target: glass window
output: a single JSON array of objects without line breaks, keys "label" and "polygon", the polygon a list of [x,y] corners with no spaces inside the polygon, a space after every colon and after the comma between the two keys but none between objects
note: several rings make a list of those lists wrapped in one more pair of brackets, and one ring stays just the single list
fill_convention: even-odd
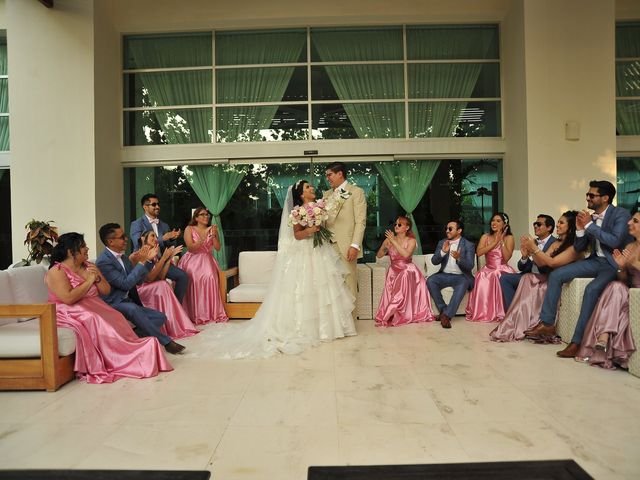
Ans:
[{"label": "glass window", "polygon": [[284,29],[282,30],[268,30],[244,31],[216,32],[216,65],[245,65],[291,63],[306,62],[306,29]]},{"label": "glass window", "polygon": [[312,95],[314,100],[355,100],[378,99],[404,99],[404,77],[402,65],[372,64],[374,65],[347,65],[321,66],[312,68]]},{"label": "glass window", "polygon": [[[288,187],[300,179],[308,180],[316,189],[317,197],[329,189],[325,177],[326,163],[318,162],[283,164],[246,164],[246,173],[221,215],[226,243],[228,265],[236,266],[239,252],[247,250],[277,250],[277,238],[282,206]],[[444,235],[443,227],[451,218],[462,218],[465,223],[465,236],[475,241],[487,230],[492,214],[500,209],[501,162],[496,159],[440,160],[430,184],[413,213],[420,236],[423,252],[432,253],[437,243]],[[191,210],[202,203],[187,181],[184,166],[125,169],[126,221],[128,226],[131,220],[139,216],[139,199],[143,194],[154,191],[159,197],[162,207],[161,218],[171,226],[184,229],[190,218]],[[376,162],[348,163],[348,180],[364,189],[367,201],[367,226],[363,243],[365,263],[374,261],[375,253],[384,239],[384,233],[399,215],[404,215],[405,211],[395,198],[379,172]]]},{"label": "glass window", "polygon": [[640,22],[616,24],[616,129],[617,135],[640,135]]},{"label": "glass window", "polygon": [[438,60],[461,59],[499,59],[499,40],[498,27],[494,25],[435,25],[431,26],[407,26],[407,60]]},{"label": "glass window", "polygon": [[409,98],[488,98],[500,96],[499,63],[424,63],[422,64],[408,64],[408,72]]},{"label": "glass window", "polygon": [[124,111],[124,120],[125,145],[164,144],[210,143],[212,134],[212,108],[202,109],[172,109]]},{"label": "glass window", "polygon": [[7,50],[7,46],[6,37],[0,36],[0,151],[9,151],[10,147],[9,127],[8,86],[8,73]]},{"label": "glass window", "polygon": [[622,207],[632,212],[637,212],[640,208],[640,157],[617,157],[617,196],[616,194],[617,205]]},{"label": "glass window", "polygon": [[154,72],[131,74],[124,74],[124,103],[126,107],[195,105],[212,103],[212,74],[211,70],[197,70],[193,71]]},{"label": "glass window", "polygon": [[306,140],[308,136],[308,113],[306,105],[277,105],[275,106],[231,107],[217,109],[217,142],[271,141],[294,140]]},{"label": "glass window", "polygon": [[340,28],[311,28],[311,52],[313,62],[373,61],[403,60],[403,52],[402,27],[362,27]]},{"label": "glass window", "polygon": [[312,134],[314,139],[384,138],[404,138],[404,103],[363,103],[351,104],[345,103],[343,104],[318,104],[313,106],[313,125]]},{"label": "glass window", "polygon": [[176,68],[212,66],[212,35],[209,31],[200,33],[184,33],[153,35],[135,35],[125,36],[123,42],[124,58],[123,63],[124,69]]},{"label": "glass window", "polygon": [[225,69],[216,71],[216,91],[217,103],[247,103],[293,101],[305,101],[307,97],[307,72],[306,67],[264,67],[260,68]]},{"label": "glass window", "polygon": [[10,169],[0,169],[0,204],[4,206],[0,211],[0,269],[5,269],[12,264],[12,240],[11,217],[11,205],[10,182]]},{"label": "glass window", "polygon": [[500,102],[487,101],[485,102],[444,102],[410,103],[409,108],[410,127],[409,136],[416,138],[457,137],[492,137],[499,136],[501,131],[500,117]]}]

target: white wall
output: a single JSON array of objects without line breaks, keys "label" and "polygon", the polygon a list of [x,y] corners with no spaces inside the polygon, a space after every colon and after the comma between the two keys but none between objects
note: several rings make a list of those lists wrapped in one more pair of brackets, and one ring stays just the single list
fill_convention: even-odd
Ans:
[{"label": "white wall", "polygon": [[9,87],[9,106],[11,113],[11,185],[13,248],[14,259],[24,258],[26,252],[22,242],[24,235],[24,225],[32,218],[55,221],[62,231],[78,231],[86,234],[87,243],[95,254],[95,235],[96,175],[94,161],[94,87],[93,2],[82,0],[56,0],[54,9],[48,9],[36,1],[6,0],[6,12],[10,82]]}]

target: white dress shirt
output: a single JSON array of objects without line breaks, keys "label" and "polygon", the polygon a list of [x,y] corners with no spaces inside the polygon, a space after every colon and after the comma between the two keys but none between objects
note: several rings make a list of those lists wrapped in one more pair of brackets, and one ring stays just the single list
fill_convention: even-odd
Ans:
[{"label": "white dress shirt", "polygon": [[[446,266],[443,271],[444,273],[457,274],[461,274],[463,273],[460,268],[458,264],[456,259],[450,254],[458,250],[459,246],[460,239],[449,242],[449,255]],[[446,252],[442,251],[441,252],[442,255],[446,255]]]}]

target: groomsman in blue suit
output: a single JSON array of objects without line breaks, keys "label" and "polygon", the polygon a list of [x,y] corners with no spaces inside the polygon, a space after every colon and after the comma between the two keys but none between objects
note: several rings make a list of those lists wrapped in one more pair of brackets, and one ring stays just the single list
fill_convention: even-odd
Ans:
[{"label": "groomsman in blue suit", "polygon": [[[475,259],[475,245],[462,236],[464,226],[461,220],[449,221],[446,227],[446,238],[440,241],[437,246],[431,261],[435,265],[442,265],[439,272],[427,278],[427,287],[440,313],[438,318],[443,328],[451,328],[451,318],[455,316],[459,306],[466,292],[474,287],[474,277],[472,272]],[[448,305],[443,300],[441,290],[447,287],[452,287],[454,292]]]},{"label": "groomsman in blue suit", "polygon": [[147,257],[134,267],[125,252],[127,243],[127,237],[119,224],[109,223],[102,226],[99,231],[99,236],[106,248],[98,258],[96,264],[104,277],[111,287],[110,293],[102,297],[104,301],[122,314],[135,325],[139,336],[155,336],[168,352],[174,354],[182,353],[185,347],[173,341],[160,330],[166,321],[166,317],[164,313],[145,307],[141,303],[136,286],[142,283],[153,266],[153,259],[158,251],[146,250]]},{"label": "groomsman in blue suit", "polygon": [[[177,238],[180,236],[181,230],[179,229],[173,230],[164,222],[159,219],[160,207],[160,202],[156,195],[152,193],[147,193],[141,199],[141,205],[144,211],[143,215],[131,223],[130,230],[130,235],[134,250],[138,249],[138,243],[141,236],[145,231],[153,230],[157,237],[161,253],[167,246],[175,246]],[[186,293],[189,281],[188,275],[181,269],[174,265],[170,265],[167,275],[168,278],[174,281],[175,285],[174,289],[176,297],[181,304]]]},{"label": "groomsman in blue suit", "polygon": [[562,285],[575,278],[593,278],[585,290],[580,312],[574,334],[568,346],[556,354],[563,358],[572,358],[576,356],[587,323],[602,292],[610,282],[616,279],[618,267],[612,255],[614,249],[621,249],[633,240],[629,235],[627,223],[630,219],[630,212],[620,207],[616,207],[611,204],[616,194],[616,189],[609,181],[590,181],[589,190],[586,194],[588,208],[594,211],[593,215],[585,210],[581,211],[576,218],[576,239],[573,246],[579,253],[591,247],[591,253],[586,259],[561,267],[550,273],[548,280],[548,287],[544,300],[540,316],[541,323],[524,334],[531,337],[555,335],[555,325],[558,303],[561,293]]},{"label": "groomsman in blue suit", "polygon": [[[518,262],[518,269],[520,273],[503,273],[499,278],[503,299],[503,304],[505,313],[509,309],[522,276],[527,273],[540,273],[545,274],[549,273],[550,268],[546,267],[539,268],[532,260],[523,247],[521,238],[521,253],[524,254]],[[555,227],[555,221],[551,216],[544,214],[539,214],[533,224],[537,247],[544,252],[553,244],[556,239],[552,234]]]}]

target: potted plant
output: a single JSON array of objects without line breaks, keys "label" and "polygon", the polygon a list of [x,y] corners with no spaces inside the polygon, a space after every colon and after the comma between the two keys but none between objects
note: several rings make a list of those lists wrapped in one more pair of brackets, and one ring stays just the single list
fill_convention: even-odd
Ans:
[{"label": "potted plant", "polygon": [[44,259],[48,259],[52,252],[54,246],[58,239],[58,228],[52,225],[54,221],[40,221],[33,219],[25,225],[27,233],[24,243],[27,247],[29,256],[21,262],[26,266],[30,265],[33,260],[39,265]]}]

